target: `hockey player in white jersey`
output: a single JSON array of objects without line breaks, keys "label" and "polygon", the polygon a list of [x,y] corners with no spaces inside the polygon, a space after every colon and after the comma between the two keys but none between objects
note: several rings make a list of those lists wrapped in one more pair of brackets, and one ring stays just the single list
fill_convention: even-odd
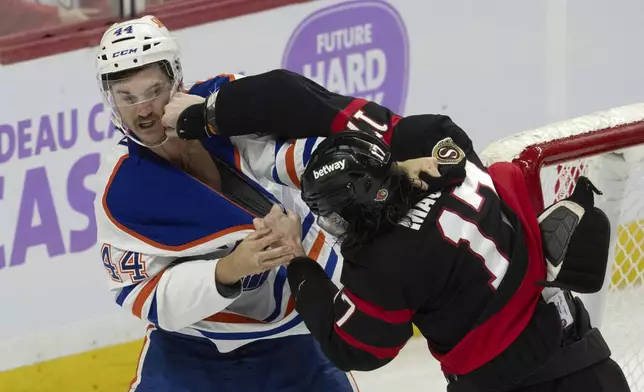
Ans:
[{"label": "hockey player in white jersey", "polygon": [[[348,375],[335,368],[324,356],[295,311],[283,264],[299,252],[280,245],[278,236],[269,230],[254,231],[253,218],[265,216],[275,203],[296,211],[303,217],[302,237],[306,255],[320,263],[331,278],[339,279],[342,260],[295,191],[273,183],[293,171],[291,166],[276,168],[275,176],[257,178],[248,159],[260,161],[264,157],[253,157],[253,144],[248,144],[240,151],[223,137],[200,141],[167,139],[161,120],[164,107],[173,95],[184,90],[178,44],[158,19],[148,16],[111,26],[102,38],[96,60],[101,91],[125,137],[109,152],[104,154],[99,175],[103,182],[95,207],[101,258],[117,303],[136,317],[149,322],[144,347],[130,391],[268,391],[346,392],[354,390]],[[195,86],[189,93],[206,96],[230,76],[211,80]]]}]

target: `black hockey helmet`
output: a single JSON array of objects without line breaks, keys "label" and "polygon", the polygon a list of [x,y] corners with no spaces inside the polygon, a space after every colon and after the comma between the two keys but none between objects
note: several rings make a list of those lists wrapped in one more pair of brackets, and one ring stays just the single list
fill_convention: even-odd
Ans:
[{"label": "black hockey helmet", "polygon": [[392,159],[389,146],[374,134],[361,131],[344,131],[327,138],[314,151],[303,173],[301,187],[303,200],[317,217],[320,226],[334,235],[340,235],[347,227],[346,217],[353,211],[358,212],[361,207],[377,208],[385,204],[397,183],[392,177]]}]

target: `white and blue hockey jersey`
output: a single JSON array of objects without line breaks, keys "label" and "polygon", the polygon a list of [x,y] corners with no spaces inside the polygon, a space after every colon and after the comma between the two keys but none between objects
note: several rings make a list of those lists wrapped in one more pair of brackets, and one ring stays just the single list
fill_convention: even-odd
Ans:
[{"label": "white and blue hockey jersey", "polygon": [[[96,198],[95,207],[101,258],[109,277],[109,284],[117,303],[137,317],[148,321],[161,329],[212,340],[220,352],[228,352],[255,340],[308,333],[294,306],[284,267],[244,278],[242,294],[228,299],[218,292],[215,282],[215,270],[218,260],[231,252],[237,244],[253,230],[252,221],[254,215],[148,150],[124,139],[104,157],[99,174],[102,188]],[[318,261],[338,286],[343,260],[333,238],[328,237],[315,223],[315,219],[299,196],[299,178],[312,152],[321,139],[306,139],[289,142],[275,140],[268,137],[240,136],[229,139],[216,136],[201,141],[211,155],[218,157],[244,176],[268,197],[299,214],[303,221],[303,244],[310,257]],[[228,75],[197,84],[188,92],[205,97],[235,76]]]}]

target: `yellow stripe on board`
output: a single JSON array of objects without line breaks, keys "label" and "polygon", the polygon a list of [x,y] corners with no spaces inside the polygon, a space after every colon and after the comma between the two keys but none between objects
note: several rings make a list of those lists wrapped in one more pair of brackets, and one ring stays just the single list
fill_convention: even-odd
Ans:
[{"label": "yellow stripe on board", "polygon": [[[0,392],[127,392],[130,384],[135,375],[137,363],[143,342],[142,340],[114,346],[74,355],[19,368],[4,372],[0,372]],[[414,335],[420,336],[418,330],[414,326]]]},{"label": "yellow stripe on board", "polygon": [[5,392],[127,392],[130,383],[135,374],[136,366],[143,342],[142,340],[91,351],[23,367],[0,373],[0,391]]}]

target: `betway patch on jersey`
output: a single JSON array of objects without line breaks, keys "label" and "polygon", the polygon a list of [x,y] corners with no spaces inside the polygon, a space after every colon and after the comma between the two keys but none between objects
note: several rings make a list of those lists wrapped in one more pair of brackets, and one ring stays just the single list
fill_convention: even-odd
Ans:
[{"label": "betway patch on jersey", "polygon": [[342,160],[329,164],[323,165],[320,169],[314,170],[313,169],[313,174],[315,179],[318,179],[326,175],[335,171],[342,170],[344,170],[346,164],[346,160],[342,158]]}]

